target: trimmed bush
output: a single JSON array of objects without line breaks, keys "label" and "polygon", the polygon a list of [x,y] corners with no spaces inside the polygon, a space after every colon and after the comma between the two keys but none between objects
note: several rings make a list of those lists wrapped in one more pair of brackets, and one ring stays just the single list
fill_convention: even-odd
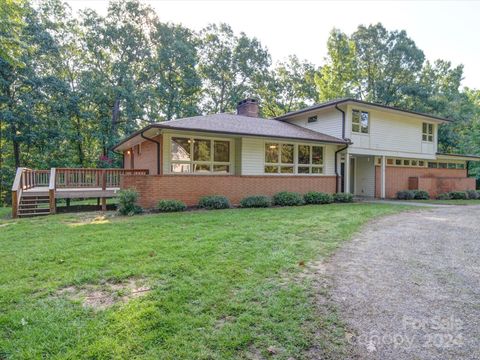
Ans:
[{"label": "trimmed bush", "polygon": [[198,207],[210,210],[219,209],[223,209],[230,208],[231,206],[229,201],[225,196],[219,195],[212,195],[210,196],[205,196],[200,198],[199,202]]},{"label": "trimmed bush", "polygon": [[429,193],[427,191],[421,190],[415,190],[414,193],[414,199],[419,200],[426,200],[430,199]]},{"label": "trimmed bush", "polygon": [[319,192],[309,192],[304,195],[304,200],[306,204],[328,204],[333,203],[334,200],[332,195],[330,194]]},{"label": "trimmed bush", "polygon": [[181,201],[177,200],[160,200],[157,205],[157,209],[161,212],[178,212],[185,211],[187,207],[186,204]]},{"label": "trimmed bush", "polygon": [[337,193],[333,195],[334,201],[338,203],[349,203],[353,202],[353,195],[350,193]]},{"label": "trimmed bush", "polygon": [[480,193],[475,190],[468,190],[466,191],[467,195],[467,198],[470,200],[475,200],[480,198]]},{"label": "trimmed bush", "polygon": [[273,198],[273,202],[275,205],[282,206],[296,206],[303,205],[304,203],[303,197],[298,193],[292,192],[280,192],[276,194],[275,194]]},{"label": "trimmed bush", "polygon": [[405,190],[397,192],[397,199],[402,200],[411,200],[415,199],[415,191],[409,190]]},{"label": "trimmed bush", "polygon": [[463,200],[467,199],[467,194],[466,192],[458,191],[454,191],[449,193],[450,198],[456,200]]},{"label": "trimmed bush", "polygon": [[240,207],[245,208],[265,208],[271,206],[271,200],[269,197],[260,195],[255,195],[257,196],[251,196],[243,198],[240,202]]},{"label": "trimmed bush", "polygon": [[438,194],[436,198],[438,200],[450,200],[451,198],[450,199],[450,194],[448,193],[440,193],[442,194]]},{"label": "trimmed bush", "polygon": [[120,190],[118,194],[118,200],[117,211],[122,215],[126,215],[130,216],[144,212],[143,210],[137,203],[139,196],[138,192],[133,189],[126,189],[124,190]]}]

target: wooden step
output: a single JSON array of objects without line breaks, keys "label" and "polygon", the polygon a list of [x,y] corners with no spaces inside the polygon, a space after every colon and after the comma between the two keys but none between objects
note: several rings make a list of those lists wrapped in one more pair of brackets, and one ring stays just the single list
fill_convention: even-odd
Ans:
[{"label": "wooden step", "polygon": [[49,213],[50,211],[50,209],[48,208],[40,208],[36,207],[38,208],[19,208],[19,214],[23,214],[38,213],[45,213],[45,212]]},{"label": "wooden step", "polygon": [[38,212],[36,213],[20,213],[19,212],[18,217],[23,218],[31,217],[42,216],[50,215],[50,212]]}]

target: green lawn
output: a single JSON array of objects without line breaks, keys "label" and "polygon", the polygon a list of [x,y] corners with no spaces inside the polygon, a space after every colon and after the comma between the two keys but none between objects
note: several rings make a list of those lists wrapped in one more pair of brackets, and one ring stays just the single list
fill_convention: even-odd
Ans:
[{"label": "green lawn", "polygon": [[[400,211],[408,207],[373,204],[346,204],[340,205],[306,206],[294,208],[246,209],[189,212],[177,214],[98,218],[99,214],[69,214],[18,220],[0,220],[0,358],[26,359],[30,358],[149,359],[221,359],[267,357],[269,347],[275,347],[275,359],[302,358],[302,353],[308,349],[319,326],[323,326],[324,339],[322,345],[341,355],[343,331],[332,308],[326,316],[317,313],[313,304],[313,290],[308,281],[298,275],[303,268],[301,264],[329,255],[365,223],[375,217]],[[142,279],[153,289],[145,295],[103,310],[82,307],[82,299],[72,300],[59,290],[71,285],[79,289],[95,286],[100,289],[105,281],[121,283],[130,278]]]},{"label": "green lawn", "polygon": [[480,205],[480,200],[441,200],[431,199],[429,200],[410,200],[413,202],[426,203],[431,204],[452,205]]}]

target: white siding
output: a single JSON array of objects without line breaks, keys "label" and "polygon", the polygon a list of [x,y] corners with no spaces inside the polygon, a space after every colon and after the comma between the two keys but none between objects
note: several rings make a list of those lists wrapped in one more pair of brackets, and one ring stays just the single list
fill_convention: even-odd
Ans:
[{"label": "white siding", "polygon": [[242,175],[263,175],[264,169],[264,139],[256,138],[242,138],[242,142],[241,151],[242,151],[241,160],[242,165],[241,166]]},{"label": "white siding", "polygon": [[[300,126],[319,132],[339,138],[342,138],[342,116],[341,112],[334,108],[333,109],[321,110],[314,112],[306,114],[302,114],[291,119],[286,120],[293,124]],[[312,123],[308,123],[308,117],[317,115],[317,121]]]},{"label": "white siding", "polygon": [[[265,142],[275,142],[275,141],[294,144],[318,144],[316,143],[301,142],[295,141],[291,141],[284,139],[279,140],[259,138],[242,138],[241,155],[241,171],[242,175],[265,175],[264,170]],[[323,175],[331,176],[335,175],[334,162],[334,156],[337,146],[328,144],[327,145],[319,144],[324,146],[324,160]]]},{"label": "white siding", "polygon": [[[347,112],[346,137],[351,139],[353,144],[350,148],[351,153],[376,154],[384,154],[393,156],[398,155],[408,156],[409,153],[414,157],[426,156],[428,158],[434,157],[436,152],[437,130],[438,126],[434,123],[434,143],[422,142],[422,123],[429,121],[411,116],[393,114],[386,111],[379,111],[375,109],[364,108],[363,106],[348,105]],[[369,128],[369,134],[359,134],[351,132],[351,126],[352,108],[369,112],[370,123]],[[361,150],[371,150],[370,152]]]},{"label": "white siding", "polygon": [[355,185],[354,189],[355,191],[355,195],[364,196],[374,197],[375,193],[375,172],[374,157],[356,157],[355,160]]}]

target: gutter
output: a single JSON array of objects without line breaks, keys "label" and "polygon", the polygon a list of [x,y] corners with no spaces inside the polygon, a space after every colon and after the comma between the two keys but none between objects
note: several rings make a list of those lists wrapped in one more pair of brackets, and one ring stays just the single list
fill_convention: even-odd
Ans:
[{"label": "gutter", "polygon": [[149,129],[144,129],[140,134],[141,137],[146,140],[152,142],[156,144],[157,154],[157,175],[160,175],[160,170],[161,166],[160,159],[160,142],[157,141],[151,138],[146,137],[144,134],[145,131]]},{"label": "gutter", "polygon": [[[338,194],[339,190],[339,180],[342,176],[339,174],[338,169],[338,153],[345,150],[350,146],[347,142],[346,146],[340,149],[335,152],[334,160],[334,164],[336,177],[336,191]],[[339,103],[335,104],[335,109],[341,112],[342,114],[342,139],[346,141],[350,142],[350,140],[345,139],[345,111],[344,111],[338,107],[338,104]],[[346,166],[350,165],[345,163],[345,167]]]}]

